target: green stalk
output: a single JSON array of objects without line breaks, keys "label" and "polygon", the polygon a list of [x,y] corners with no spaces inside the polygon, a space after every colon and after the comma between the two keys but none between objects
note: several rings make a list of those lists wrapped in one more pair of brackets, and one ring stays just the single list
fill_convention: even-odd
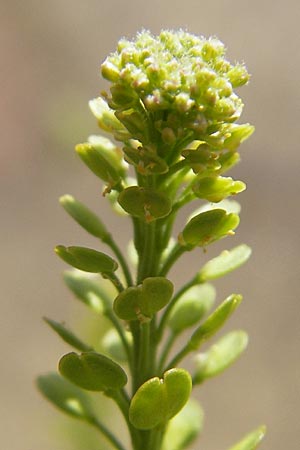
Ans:
[{"label": "green stalk", "polygon": [[126,261],[123,254],[118,246],[114,240],[110,235],[108,239],[106,242],[107,244],[112,250],[116,256],[121,266],[128,286],[132,286],[133,283],[130,271]]},{"label": "green stalk", "polygon": [[122,444],[115,436],[100,420],[95,417],[93,417],[87,422],[89,423],[101,432],[112,445],[115,449],[120,450],[125,450],[125,448]]},{"label": "green stalk", "polygon": [[177,302],[186,291],[196,284],[196,280],[197,279],[193,278],[180,289],[173,298],[166,308],[161,318],[158,328],[157,333],[157,337],[158,341],[160,341],[162,337],[163,332],[170,314],[173,308]]}]

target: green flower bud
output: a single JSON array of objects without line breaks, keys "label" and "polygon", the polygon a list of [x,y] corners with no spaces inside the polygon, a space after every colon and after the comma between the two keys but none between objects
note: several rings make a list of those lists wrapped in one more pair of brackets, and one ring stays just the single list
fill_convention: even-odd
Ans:
[{"label": "green flower bud", "polygon": [[116,140],[125,141],[130,138],[130,134],[127,130],[116,117],[113,110],[109,107],[105,100],[100,97],[94,99],[89,102],[89,106],[92,112],[97,119],[100,127],[105,131],[111,132]]},{"label": "green flower bud", "polygon": [[160,192],[149,189],[136,186],[131,186],[121,192],[118,198],[118,202],[124,210],[132,216],[141,218],[148,222],[150,222],[156,219],[167,216],[171,211],[171,202],[167,196]]},{"label": "green flower bud", "polygon": [[237,65],[228,71],[226,75],[234,88],[241,86],[247,83],[248,82],[250,77],[245,66],[243,65]]},{"label": "green flower bud", "polygon": [[187,291],[179,300],[175,305],[169,319],[168,324],[172,331],[176,335],[199,322],[203,317],[211,308],[215,300],[216,294],[215,288],[210,284],[207,283],[199,286],[194,286]]},{"label": "green flower bud", "polygon": [[110,273],[115,271],[118,267],[117,262],[107,255],[101,252],[91,249],[83,247],[74,246],[66,247],[60,245],[55,248],[55,252],[57,253],[59,257],[72,266],[80,270],[93,273]]},{"label": "green flower bud", "polygon": [[229,150],[234,151],[238,148],[238,146],[252,135],[255,129],[254,126],[247,124],[239,125],[233,124],[232,125],[229,131],[230,132],[230,136],[225,139],[224,144],[225,148]]},{"label": "green flower bud", "polygon": [[60,203],[64,208],[76,222],[80,225],[87,231],[94,236],[99,238],[104,241],[109,237],[109,233],[99,218],[83,204],[70,195],[65,195],[60,198]]},{"label": "green flower bud", "polygon": [[[140,32],[134,41],[122,40],[115,53],[111,54],[104,62],[102,66],[103,75],[112,83],[111,89],[112,99],[108,102],[117,114],[126,112],[127,108],[134,108],[137,113],[140,104],[148,111],[155,115],[149,116],[149,120],[143,127],[151,134],[155,122],[162,119],[160,113],[173,116],[173,121],[177,126],[161,123],[161,127],[158,131],[162,134],[163,142],[168,143],[162,129],[169,128],[174,131],[181,129],[184,136],[176,136],[176,139],[191,137],[190,142],[197,137],[204,141],[209,134],[205,131],[212,124],[218,132],[225,124],[230,124],[240,116],[243,104],[233,91],[233,88],[246,82],[248,75],[243,65],[231,65],[225,58],[225,47],[218,39],[198,37],[181,30],[177,32],[163,31],[157,36],[153,36],[147,31]],[[137,137],[136,130],[131,131],[125,123],[133,137]],[[161,118],[156,117],[157,112]]]},{"label": "green flower bud", "polygon": [[191,219],[187,224],[182,232],[179,236],[179,242],[184,246],[191,249],[197,246],[203,247],[228,235],[232,235],[234,229],[239,225],[239,217],[233,213],[227,214],[225,210],[217,209],[212,209],[212,210],[201,213]]},{"label": "green flower bud", "polygon": [[200,354],[196,357],[196,370],[193,379],[194,384],[198,384],[209,378],[213,377],[222,372],[236,361],[246,348],[248,343],[248,335],[243,331],[234,331],[227,334],[217,341],[206,353]]},{"label": "green flower bud", "polygon": [[193,190],[197,197],[204,199],[211,202],[217,203],[231,195],[235,195],[245,190],[246,186],[243,182],[239,181],[235,181],[230,177],[223,177],[219,176],[217,177],[207,177],[201,178],[196,181],[193,186]]},{"label": "green flower bud", "polygon": [[154,428],[159,425],[165,423],[178,413],[188,401],[192,387],[191,378],[188,372],[183,369],[173,368],[164,373],[163,379],[159,379],[158,377],[152,378],[144,383],[136,392],[131,402],[129,410],[129,419],[133,426],[138,429],[146,430]]},{"label": "green flower bud", "polygon": [[77,386],[90,391],[97,391],[118,390],[127,384],[127,377],[125,372],[120,366],[110,359],[102,355],[95,352],[88,352],[78,355],[73,352],[65,355],[59,360],[59,370],[62,375]]},{"label": "green flower bud", "polygon": [[242,300],[242,296],[240,295],[233,294],[223,301],[223,302],[207,319],[193,334],[188,344],[190,349],[197,350],[202,343],[212,336],[219,330],[232,314],[235,310]]}]

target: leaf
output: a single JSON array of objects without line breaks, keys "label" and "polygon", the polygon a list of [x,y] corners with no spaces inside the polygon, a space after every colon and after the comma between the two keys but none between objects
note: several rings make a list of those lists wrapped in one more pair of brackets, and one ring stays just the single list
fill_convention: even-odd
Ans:
[{"label": "leaf", "polygon": [[233,364],[244,351],[246,349],[248,342],[248,334],[241,330],[239,331],[233,331],[225,335],[212,346],[206,353],[198,355],[196,358],[196,370],[193,379],[194,384],[198,384],[209,378],[213,377],[224,371],[228,367]]},{"label": "leaf", "polygon": [[118,198],[118,201],[122,208],[129,214],[135,217],[138,217],[148,222],[167,216],[171,211],[172,206],[169,198],[163,193],[154,190],[136,186],[131,186],[121,192]]},{"label": "leaf", "polygon": [[88,248],[75,246],[67,247],[60,245],[55,248],[55,252],[57,253],[59,257],[72,266],[83,271],[94,273],[110,273],[115,271],[118,267],[117,262],[107,255],[101,252]]},{"label": "leaf", "polygon": [[169,421],[163,442],[162,450],[183,450],[193,442],[202,430],[203,426],[204,413],[198,402],[190,398],[187,403],[177,415]]},{"label": "leaf", "polygon": [[244,244],[242,244],[230,250],[223,251],[220,255],[212,259],[205,264],[199,273],[197,278],[199,282],[203,282],[215,279],[225,275],[233,271],[245,263],[249,258],[251,254],[251,248]]},{"label": "leaf", "polygon": [[241,295],[232,294],[227,298],[219,306],[207,319],[203,324],[198,327],[191,337],[188,344],[191,349],[197,350],[200,345],[218,331],[228,319],[232,314],[240,303],[242,299]]},{"label": "leaf", "polygon": [[255,450],[258,446],[264,437],[266,432],[266,428],[265,426],[261,426],[247,435],[238,443],[229,449],[230,450]]},{"label": "leaf", "polygon": [[60,198],[60,203],[71,217],[81,226],[89,233],[94,236],[100,239],[105,242],[110,235],[106,228],[96,214],[95,214],[83,204],[70,195],[65,195]]},{"label": "leaf", "polygon": [[89,399],[85,393],[71,383],[55,373],[51,373],[37,377],[37,386],[40,392],[51,402],[62,411],[73,417],[90,420],[94,416]]},{"label": "leaf", "polygon": [[212,306],[216,296],[215,288],[210,284],[206,283],[199,286],[194,286],[190,289],[178,300],[173,309],[168,321],[168,324],[174,334],[178,334],[185,329],[199,322]]},{"label": "leaf", "polygon": [[117,390],[123,387],[127,382],[127,376],[123,369],[115,362],[103,355],[93,352],[87,352],[80,355],[73,352],[65,355],[59,360],[59,370],[61,374],[71,382],[84,389],[92,391],[98,391]]},{"label": "leaf", "polygon": [[89,351],[93,350],[93,348],[82,341],[72,332],[69,330],[62,324],[53,320],[48,318],[44,318],[45,322],[66,342],[75,348],[80,351]]},{"label": "leaf", "polygon": [[178,413],[188,401],[192,387],[191,378],[188,372],[183,369],[174,368],[165,372],[163,379],[156,377],[152,378],[144,383],[136,392],[131,402],[129,410],[129,420],[135,428],[145,430],[154,428],[160,424],[168,421]]}]

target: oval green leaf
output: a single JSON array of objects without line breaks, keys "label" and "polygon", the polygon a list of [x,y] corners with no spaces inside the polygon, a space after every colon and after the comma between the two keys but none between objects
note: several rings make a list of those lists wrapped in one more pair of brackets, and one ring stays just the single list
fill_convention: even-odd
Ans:
[{"label": "oval green leaf", "polygon": [[97,391],[118,390],[127,384],[127,377],[125,372],[120,366],[110,359],[103,355],[93,352],[82,353],[81,355],[72,352],[63,356],[59,363],[59,371],[63,376],[76,385],[84,389],[92,391]]}]

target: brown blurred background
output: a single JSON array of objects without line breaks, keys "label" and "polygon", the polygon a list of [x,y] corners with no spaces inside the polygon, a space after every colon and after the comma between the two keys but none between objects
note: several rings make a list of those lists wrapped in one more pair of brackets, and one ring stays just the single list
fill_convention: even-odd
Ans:
[{"label": "brown blurred background", "polygon": [[[221,249],[246,241],[254,248],[254,254],[247,266],[218,283],[219,299],[232,292],[242,292],[246,300],[227,328],[245,328],[250,334],[250,345],[247,352],[237,364],[220,377],[212,380],[197,391],[206,412],[205,432],[193,449],[225,450],[244,434],[261,423],[268,425],[268,435],[261,448],[275,450],[298,449],[300,441],[299,406],[300,402],[299,307],[299,186],[300,155],[299,148],[299,70],[299,32],[300,10],[298,1],[275,2],[270,0],[235,1],[167,0],[158,1],[46,0],[2,0],[0,5],[1,89],[0,115],[1,131],[1,289],[2,297],[0,339],[2,349],[0,419],[1,449],[6,450],[73,450],[60,430],[70,424],[39,396],[34,387],[34,377],[39,373],[54,369],[59,356],[67,349],[41,320],[43,314],[75,325],[88,318],[64,287],[59,274],[65,266],[54,257],[53,248],[56,243],[88,245],[96,244],[68,218],[58,205],[57,198],[63,193],[71,193],[100,211],[107,222],[118,231],[119,241],[125,243],[130,235],[129,223],[112,215],[100,194],[100,186],[73,154],[74,145],[97,131],[95,122],[87,107],[87,101],[96,96],[106,86],[99,76],[99,66],[107,53],[114,50],[117,40],[124,35],[130,37],[144,26],[156,34],[162,28],[184,28],[196,34],[217,35],[229,48],[228,55],[231,60],[245,60],[252,75],[251,84],[240,91],[246,105],[242,119],[256,125],[256,133],[242,148],[242,163],[234,173],[248,183],[248,191],[239,197],[242,204],[242,221],[235,239],[222,242]],[[187,265],[185,259],[175,275],[179,283],[190,277],[185,267],[200,267],[202,254],[199,249]],[[70,437],[78,426],[75,420],[68,432]],[[208,251],[212,257],[220,250],[217,246]]]}]

